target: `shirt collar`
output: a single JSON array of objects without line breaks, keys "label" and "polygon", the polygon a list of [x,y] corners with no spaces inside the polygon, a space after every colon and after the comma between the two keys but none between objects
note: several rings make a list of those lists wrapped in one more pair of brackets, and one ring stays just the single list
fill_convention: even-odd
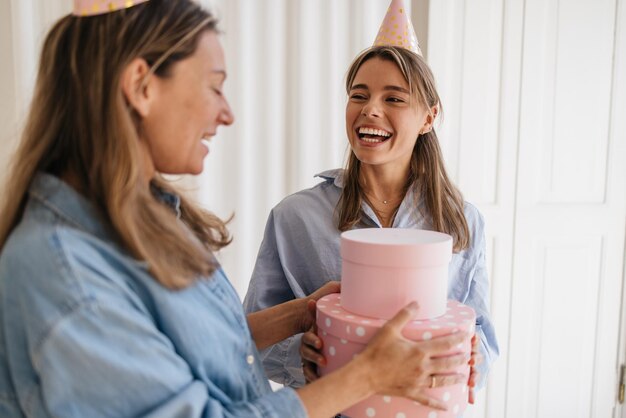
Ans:
[{"label": "shirt collar", "polygon": [[[29,195],[67,222],[83,230],[98,236],[111,236],[110,227],[102,214],[94,204],[58,177],[47,173],[37,173],[29,188]],[[180,217],[180,196],[164,190],[155,185],[151,184],[151,191],[155,198],[169,207]]]},{"label": "shirt collar", "polygon": [[167,206],[173,210],[177,217],[180,219],[181,213],[180,205],[181,201],[180,196],[173,193],[167,191],[159,187],[155,183],[150,183],[150,188],[151,192],[156,199]]},{"label": "shirt collar", "polygon": [[[397,227],[408,222],[411,222],[410,217],[414,216],[414,212],[411,208],[417,207],[418,212],[423,211],[424,201],[419,196],[416,202],[415,183],[410,186],[398,209],[398,212],[394,220],[393,227]],[[327,181],[332,181],[335,186],[343,190],[345,183],[345,170],[340,168],[341,169],[333,169],[324,171],[314,175]],[[376,225],[380,226],[379,222],[373,211],[367,203],[368,202],[362,201],[362,209],[364,212]],[[426,221],[420,217],[422,223]]]},{"label": "shirt collar", "polygon": [[97,236],[111,236],[110,228],[99,210],[87,199],[58,177],[52,175],[47,173],[37,173],[29,188],[29,194],[32,199],[36,200],[45,207],[67,222],[82,230],[86,231]]},{"label": "shirt collar", "polygon": [[333,181],[334,185],[339,188],[344,189],[344,180],[345,170],[340,168],[338,169],[333,169],[324,171],[315,175],[314,177],[318,177],[328,181]]}]

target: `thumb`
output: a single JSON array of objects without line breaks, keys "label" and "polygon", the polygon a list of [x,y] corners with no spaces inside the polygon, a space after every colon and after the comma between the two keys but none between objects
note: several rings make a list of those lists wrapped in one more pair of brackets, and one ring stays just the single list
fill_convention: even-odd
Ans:
[{"label": "thumb", "polygon": [[312,314],[315,315],[316,311],[316,301],[312,299],[309,299],[307,302],[307,311]]},{"label": "thumb", "polygon": [[387,322],[386,327],[399,333],[401,332],[404,327],[417,313],[419,306],[417,302],[413,301],[407,305],[402,309],[391,319]]},{"label": "thumb", "polygon": [[307,310],[310,316],[311,316],[312,324],[309,330],[315,333],[317,333],[317,327],[315,317],[316,319],[316,301],[311,299],[310,298],[307,302]]}]

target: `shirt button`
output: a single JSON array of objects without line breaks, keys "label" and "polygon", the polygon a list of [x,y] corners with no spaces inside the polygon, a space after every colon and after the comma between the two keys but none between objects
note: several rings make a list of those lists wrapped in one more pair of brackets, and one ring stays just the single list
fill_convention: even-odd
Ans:
[{"label": "shirt button", "polygon": [[255,360],[253,355],[248,355],[246,359],[247,363],[250,365],[252,365],[253,364]]}]

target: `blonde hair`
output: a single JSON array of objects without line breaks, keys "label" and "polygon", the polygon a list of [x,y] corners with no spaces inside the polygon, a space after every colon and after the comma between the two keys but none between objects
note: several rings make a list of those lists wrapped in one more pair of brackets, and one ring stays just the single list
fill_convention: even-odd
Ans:
[{"label": "blonde hair", "polygon": [[[437,136],[433,128],[430,132],[420,135],[417,140],[411,158],[409,175],[405,187],[414,187],[416,199],[423,198],[426,211],[423,215],[430,217],[434,230],[452,235],[454,242],[454,251],[458,252],[468,247],[470,238],[468,226],[464,214],[464,203],[462,195],[449,178],[447,174]],[[412,98],[420,105],[430,109],[435,106],[440,107],[440,99],[437,92],[433,75],[425,61],[418,55],[404,48],[389,46],[379,46],[366,49],[354,60],[349,69],[346,80],[346,90],[349,94],[357,72],[366,61],[375,58],[395,63],[402,73],[409,86]],[[345,172],[346,176],[342,193],[337,212],[339,230],[344,231],[352,228],[361,221],[362,216],[361,205],[364,198],[359,179],[361,164],[354,152],[350,152]]]},{"label": "blonde hair", "polygon": [[[173,210],[156,199],[151,192],[141,166],[138,131],[141,125],[140,117],[126,102],[120,83],[122,72],[133,59],[144,58],[157,77],[169,77],[173,64],[193,54],[201,34],[207,31],[217,31],[217,22],[207,12],[190,0],[152,0],[128,9],[92,17],[65,16],[49,32],[42,49],[35,92],[24,132],[12,166],[6,191],[10,199],[5,199],[0,222],[0,252],[23,215],[29,186],[37,172],[46,172],[59,177],[70,174],[78,180],[80,192],[91,201],[115,233],[119,242],[135,258],[147,262],[151,273],[158,282],[171,289],[182,288],[192,283],[196,277],[209,277],[218,267],[212,253],[231,242],[224,222],[181,196],[180,221]],[[158,177],[152,180],[152,185],[169,192],[175,192],[173,187]]]}]

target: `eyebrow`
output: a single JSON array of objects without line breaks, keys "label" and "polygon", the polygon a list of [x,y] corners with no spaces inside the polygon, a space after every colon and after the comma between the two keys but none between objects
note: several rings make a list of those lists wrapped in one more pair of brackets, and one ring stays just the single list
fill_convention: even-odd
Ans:
[{"label": "eyebrow", "polygon": [[[396,91],[408,94],[410,94],[410,92],[406,89],[402,87],[393,85],[387,85],[382,89],[387,90]],[[365,84],[356,84],[358,85],[353,85],[350,90],[360,89],[369,90],[368,86]]]}]

